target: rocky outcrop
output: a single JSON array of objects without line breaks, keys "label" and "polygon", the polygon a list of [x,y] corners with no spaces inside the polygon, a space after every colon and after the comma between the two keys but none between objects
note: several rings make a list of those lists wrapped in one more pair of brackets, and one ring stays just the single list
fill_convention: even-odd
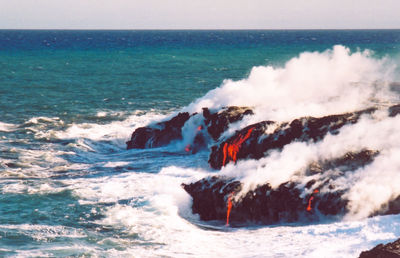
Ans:
[{"label": "rocky outcrop", "polygon": [[207,127],[207,130],[209,134],[214,140],[218,140],[221,135],[224,131],[228,129],[229,125],[235,122],[242,120],[244,116],[249,115],[253,115],[253,111],[250,108],[244,107],[231,106],[220,111],[212,114],[208,108],[203,108],[204,122]]},{"label": "rocky outcrop", "polygon": [[[347,205],[349,201],[342,196],[350,189],[337,188],[334,183],[336,179],[356,169],[371,163],[379,152],[368,150],[364,150],[356,153],[348,153],[341,157],[333,160],[314,162],[304,171],[305,177],[319,174],[319,180],[311,179],[305,184],[298,182],[286,182],[273,189],[268,181],[241,196],[235,197],[242,189],[243,184],[237,180],[230,178],[216,176],[205,178],[190,184],[181,185],[193,198],[192,208],[193,212],[199,214],[202,220],[226,220],[228,199],[232,198],[232,210],[230,214],[230,222],[237,223],[250,222],[266,224],[273,224],[282,222],[311,221],[318,220],[321,216],[343,216],[348,212]],[[400,204],[400,198],[387,205],[390,207],[395,207]],[[394,212],[390,209],[383,209],[377,214],[388,214]]]},{"label": "rocky outcrop", "polygon": [[359,258],[399,258],[400,256],[400,239],[399,239],[395,241],[387,244],[386,245],[380,244],[368,251],[364,251],[360,254]]},{"label": "rocky outcrop", "polygon": [[[370,150],[361,150],[347,153],[341,157],[331,160],[318,160],[308,165],[306,169],[295,172],[301,174],[301,180],[285,182],[276,187],[272,187],[268,182],[263,182],[248,192],[242,191],[244,184],[237,179],[218,176],[210,177],[182,186],[193,198],[192,212],[199,214],[202,220],[224,220],[228,217],[233,224],[252,222],[266,224],[300,221],[314,221],[324,217],[340,217],[349,212],[346,193],[351,190],[351,186],[339,186],[335,184],[343,176],[371,163],[379,152]],[[367,115],[375,112],[376,107],[355,112],[319,117],[302,117],[289,122],[264,121],[253,124],[239,130],[229,137],[223,136],[230,125],[241,120],[246,116],[254,114],[250,108],[242,107],[227,107],[217,111],[204,108],[201,114],[180,113],[169,120],[136,129],[127,143],[127,148],[149,148],[165,146],[174,141],[183,139],[182,130],[196,130],[195,134],[190,134],[191,141],[184,149],[188,152],[194,153],[203,148],[212,146],[208,162],[212,168],[219,169],[228,164],[233,164],[242,159],[260,159],[268,155],[269,151],[282,149],[288,144],[295,142],[318,142],[329,134],[336,135],[344,126],[357,123],[362,115]],[[393,200],[383,205],[380,210],[370,216],[385,214],[400,214],[400,195]],[[389,117],[394,117],[400,113],[400,105],[395,105],[387,108]]]},{"label": "rocky outcrop", "polygon": [[133,132],[130,140],[126,142],[127,146],[127,149],[139,149],[159,147],[167,145],[174,141],[182,139],[182,129],[186,122],[192,117],[197,115],[203,117],[205,128],[202,126],[198,126],[197,134],[192,144],[190,144],[190,151],[195,152],[207,145],[207,139],[217,140],[230,124],[241,120],[244,116],[254,114],[250,108],[232,106],[231,107],[223,108],[217,112],[212,112],[207,108],[203,108],[202,114],[189,114],[188,112],[180,113],[169,120],[161,122],[156,124],[138,128]]},{"label": "rocky outcrop", "polygon": [[400,112],[400,104],[398,105],[396,105],[389,107],[388,112],[389,112],[389,116],[392,117],[393,117],[399,114]]},{"label": "rocky outcrop", "polygon": [[315,142],[324,138],[328,133],[337,134],[342,127],[348,124],[353,124],[357,122],[361,115],[371,113],[376,110],[372,108],[361,111],[336,115],[325,116],[320,118],[310,117],[299,118],[287,123],[278,124],[272,121],[265,121],[248,126],[237,132],[231,137],[223,141],[218,145],[212,147],[209,159],[209,163],[212,168],[219,169],[229,163],[242,159],[259,159],[265,156],[265,153],[270,150],[283,148],[286,145],[294,141],[311,141]]},{"label": "rocky outcrop", "polygon": [[126,142],[127,146],[127,149],[139,149],[159,147],[167,145],[175,140],[182,139],[181,129],[186,122],[192,116],[185,112],[179,114],[168,121],[160,122],[152,126],[142,127],[135,130],[132,135],[130,141]]}]

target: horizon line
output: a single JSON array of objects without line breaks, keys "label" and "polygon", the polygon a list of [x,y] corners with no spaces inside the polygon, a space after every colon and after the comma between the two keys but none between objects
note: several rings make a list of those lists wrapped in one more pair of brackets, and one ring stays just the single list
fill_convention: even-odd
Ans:
[{"label": "horizon line", "polygon": [[18,31],[16,30],[24,31],[22,30],[29,31],[89,31],[308,31],[337,30],[359,31],[364,30],[400,30],[400,28],[280,28],[258,29],[251,28],[247,29],[245,28],[241,29],[229,28],[224,29],[216,28],[211,29],[201,28],[195,28],[191,29],[185,28],[173,28],[165,29],[161,28],[153,29],[149,28],[141,29],[133,29],[135,28],[130,29],[120,28],[122,29],[114,28],[0,28],[0,30],[10,30]]}]

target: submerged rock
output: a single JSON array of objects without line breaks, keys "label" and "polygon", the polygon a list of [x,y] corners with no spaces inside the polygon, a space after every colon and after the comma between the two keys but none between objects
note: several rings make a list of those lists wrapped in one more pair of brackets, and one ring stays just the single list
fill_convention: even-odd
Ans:
[{"label": "submerged rock", "polygon": [[[344,196],[350,189],[339,188],[335,184],[335,179],[371,163],[379,152],[368,150],[364,150],[356,153],[350,152],[337,159],[312,163],[304,172],[304,178],[310,178],[307,183],[294,181],[285,182],[274,188],[267,182],[244,194],[235,198],[242,190],[243,184],[236,179],[216,176],[205,178],[190,184],[182,184],[182,187],[192,196],[192,212],[200,215],[201,220],[225,220],[227,215],[227,201],[232,196],[232,209],[230,213],[230,220],[234,223],[252,222],[266,224],[272,224],[284,222],[309,221],[319,220],[321,216],[344,216],[348,211],[348,201]],[[372,215],[390,214],[397,211],[396,207],[400,206],[400,197],[389,203],[379,211]],[[311,176],[319,174],[316,178]]]},{"label": "submerged rock", "polygon": [[399,239],[395,241],[387,244],[386,245],[380,244],[368,251],[364,251],[360,254],[359,258],[399,258],[400,256],[400,239]]}]

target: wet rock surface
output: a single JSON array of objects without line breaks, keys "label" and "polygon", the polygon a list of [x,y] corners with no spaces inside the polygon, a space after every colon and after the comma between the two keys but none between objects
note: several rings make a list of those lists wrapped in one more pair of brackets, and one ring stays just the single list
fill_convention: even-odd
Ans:
[{"label": "wet rock surface", "polygon": [[186,112],[179,114],[168,121],[160,122],[152,126],[142,127],[135,130],[132,135],[130,141],[126,142],[127,146],[127,149],[139,149],[159,147],[167,145],[175,140],[182,139],[181,130],[184,124],[188,121],[191,116]]},{"label": "wet rock surface", "polygon": [[229,125],[235,122],[242,120],[244,116],[249,115],[253,115],[253,111],[249,108],[245,107],[241,107],[231,106],[220,111],[212,114],[208,108],[203,108],[203,115],[205,119],[204,121],[206,126],[207,126],[207,130],[209,134],[214,140],[218,140],[222,133],[227,130]]},{"label": "wet rock surface", "polygon": [[[326,217],[333,216],[344,216],[348,211],[347,205],[348,201],[344,196],[350,189],[337,188],[333,180],[371,163],[379,152],[368,150],[364,150],[356,153],[350,152],[336,159],[312,163],[304,172],[306,176],[319,175],[319,180],[311,179],[307,183],[293,181],[285,182],[274,188],[268,183],[259,185],[254,189],[240,195],[243,185],[240,181],[230,178],[216,176],[205,178],[190,184],[183,184],[182,187],[192,196],[193,202],[192,207],[193,213],[199,214],[202,220],[225,220],[227,212],[227,201],[229,196],[233,196],[232,210],[230,214],[230,222],[237,223],[249,222],[265,224],[274,224],[283,222],[312,221],[318,220],[322,215]],[[389,214],[395,212],[390,208],[400,205],[399,197],[374,215]]]},{"label": "wet rock surface", "polygon": [[[334,183],[341,178],[371,163],[378,154],[378,151],[364,149],[347,153],[340,157],[330,160],[317,160],[311,163],[302,171],[293,171],[300,174],[301,180],[285,182],[276,187],[272,187],[267,181],[245,191],[243,183],[236,179],[219,176],[208,177],[182,186],[193,198],[192,211],[200,215],[201,220],[227,220],[227,206],[230,221],[237,224],[251,222],[265,224],[272,224],[284,222],[309,221],[315,221],[323,217],[341,217],[349,212],[347,194],[351,190],[351,186],[339,187]],[[185,147],[185,151],[195,153],[200,150],[212,146],[208,162],[212,168],[219,169],[228,164],[233,164],[242,159],[260,159],[267,156],[270,150],[280,150],[288,144],[295,142],[318,142],[329,134],[336,135],[344,126],[357,123],[362,115],[370,115],[378,109],[372,108],[355,112],[319,117],[302,117],[288,122],[278,123],[274,121],[263,121],[244,127],[227,138],[221,137],[231,124],[241,120],[246,116],[254,114],[250,107],[227,107],[217,111],[206,108],[199,114],[180,113],[169,120],[136,129],[127,143],[127,148],[149,148],[165,146],[176,140],[182,140],[182,128],[189,122],[190,127],[184,128],[197,128],[191,143]],[[369,216],[400,213],[400,196],[397,196]],[[387,108],[389,117],[394,117],[400,113],[400,105],[395,105]]]},{"label": "wet rock surface", "polygon": [[203,108],[202,114],[190,114],[187,112],[180,113],[169,120],[157,123],[158,124],[138,128],[133,132],[130,140],[126,142],[127,146],[127,149],[139,149],[161,147],[169,144],[173,141],[182,139],[182,129],[186,122],[192,117],[196,115],[201,115],[203,118],[205,126],[205,130],[199,130],[198,134],[195,138],[191,149],[198,150],[207,145],[206,139],[210,138],[217,140],[221,135],[229,126],[232,123],[242,120],[244,116],[253,114],[253,111],[249,108],[232,106],[230,107],[224,108],[218,111],[211,111],[207,108]]},{"label": "wet rock surface", "polygon": [[[249,158],[252,159],[259,159],[265,156],[265,153],[270,150],[279,149],[292,142],[299,141],[305,142],[310,141],[316,142],[323,139],[328,133],[337,134],[342,127],[348,124],[353,124],[357,122],[361,115],[371,113],[376,110],[371,108],[362,111],[337,115],[332,115],[319,118],[310,117],[306,117],[294,120],[289,123],[278,124],[272,121],[265,121],[251,125],[237,132],[233,136],[217,145],[212,147],[209,162],[212,168],[219,169],[230,162],[236,162],[237,160]],[[240,139],[249,134],[249,135],[242,143]],[[241,143],[238,147],[238,142]]]},{"label": "wet rock surface", "polygon": [[385,245],[384,244],[380,244],[368,251],[364,251],[360,254],[359,258],[396,258],[400,257],[400,239],[396,240],[396,241],[389,243]]},{"label": "wet rock surface", "polygon": [[398,105],[396,105],[389,107],[388,112],[389,112],[389,116],[392,117],[393,117],[399,114],[400,112],[400,104]]}]

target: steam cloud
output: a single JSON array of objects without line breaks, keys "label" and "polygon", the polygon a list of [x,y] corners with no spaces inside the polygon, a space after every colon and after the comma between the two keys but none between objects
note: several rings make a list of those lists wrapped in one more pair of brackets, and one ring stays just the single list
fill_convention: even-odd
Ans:
[{"label": "steam cloud", "polygon": [[[400,195],[400,129],[400,116],[390,118],[385,107],[391,104],[399,103],[399,94],[392,90],[396,66],[393,61],[386,58],[379,59],[373,58],[373,53],[367,50],[352,53],[349,49],[343,46],[334,46],[333,49],[322,52],[305,52],[287,62],[281,69],[268,66],[253,67],[248,78],[238,81],[227,80],[220,86],[194,102],[185,109],[191,112],[200,112],[202,107],[218,108],[235,105],[253,107],[255,114],[231,126],[227,134],[256,122],[267,120],[282,122],[305,116],[320,117],[326,115],[337,114],[359,110],[371,107],[378,107],[377,112],[362,117],[357,123],[344,126],[338,135],[328,135],[318,143],[296,142],[287,145],[280,151],[270,151],[266,157],[259,160],[243,160],[234,165],[230,163],[222,169],[221,174],[239,179],[244,183],[242,194],[254,188],[259,184],[269,183],[274,187],[289,180],[303,183],[310,179],[305,174],[305,170],[311,162],[338,158],[349,152],[354,152],[369,149],[380,152],[372,163],[355,171],[349,171],[334,181],[336,187],[347,191],[345,197],[349,200],[350,218],[361,218],[369,216],[387,202]],[[332,190],[321,188],[321,193]],[[312,193],[307,191],[304,195]]]}]

